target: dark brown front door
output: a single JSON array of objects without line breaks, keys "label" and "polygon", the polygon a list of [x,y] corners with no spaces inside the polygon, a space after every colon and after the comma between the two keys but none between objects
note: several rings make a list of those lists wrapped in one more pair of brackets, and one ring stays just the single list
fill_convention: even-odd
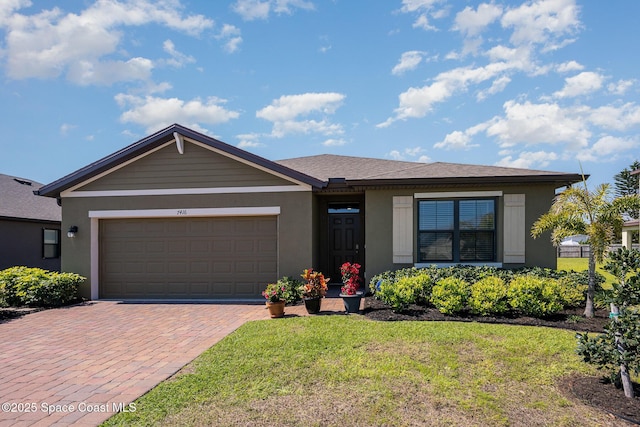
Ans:
[{"label": "dark brown front door", "polygon": [[363,249],[361,227],[361,221],[359,209],[352,208],[350,213],[344,212],[329,212],[329,236],[328,241],[329,245],[328,264],[329,270],[327,275],[332,279],[331,283],[337,284],[341,283],[340,267],[344,262],[358,263],[362,265],[362,257]]}]

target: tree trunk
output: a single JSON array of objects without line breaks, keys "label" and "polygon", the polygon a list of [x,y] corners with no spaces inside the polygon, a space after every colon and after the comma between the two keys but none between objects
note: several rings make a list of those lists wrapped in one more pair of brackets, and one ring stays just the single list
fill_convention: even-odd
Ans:
[{"label": "tree trunk", "polygon": [[[621,362],[620,367],[620,376],[624,392],[627,398],[634,398],[635,396],[633,387],[631,379],[629,374],[627,365],[623,362]],[[626,350],[625,345],[620,333],[616,331],[615,338],[616,347],[621,356]],[[611,316],[613,319],[613,321],[618,321],[619,313],[619,308],[612,303],[610,304],[611,310]]]},{"label": "tree trunk", "polygon": [[584,314],[585,317],[592,318],[594,317],[594,300],[596,284],[596,268],[595,257],[592,249],[589,253],[588,282],[587,296],[585,309]]}]

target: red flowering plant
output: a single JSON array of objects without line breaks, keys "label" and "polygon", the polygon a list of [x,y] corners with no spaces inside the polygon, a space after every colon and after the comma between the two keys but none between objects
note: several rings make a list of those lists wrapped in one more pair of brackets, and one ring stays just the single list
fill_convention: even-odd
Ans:
[{"label": "red flowering plant", "polygon": [[315,271],[312,268],[303,270],[303,274],[300,276],[303,278],[304,282],[300,289],[304,298],[323,298],[328,290],[328,283],[330,279],[324,277],[323,273]]},{"label": "red flowering plant", "polygon": [[285,286],[278,284],[272,284],[267,285],[266,289],[262,293],[262,294],[268,302],[273,303],[281,301],[285,301],[286,295],[287,290]]},{"label": "red flowering plant", "polygon": [[342,275],[342,279],[343,285],[341,288],[341,294],[346,295],[356,295],[359,288],[361,279],[359,275],[359,270],[362,266],[357,263],[353,263],[345,262],[340,269]]}]

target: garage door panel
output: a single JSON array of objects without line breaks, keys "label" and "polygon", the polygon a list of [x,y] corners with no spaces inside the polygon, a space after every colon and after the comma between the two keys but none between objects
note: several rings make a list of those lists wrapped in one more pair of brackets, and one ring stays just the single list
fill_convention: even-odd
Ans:
[{"label": "garage door panel", "polygon": [[231,298],[259,298],[261,291],[267,283],[277,281],[277,217],[242,217],[238,218],[199,218],[109,219],[100,221],[100,297],[117,299],[138,298],[156,298],[187,299],[210,298],[218,299]]}]

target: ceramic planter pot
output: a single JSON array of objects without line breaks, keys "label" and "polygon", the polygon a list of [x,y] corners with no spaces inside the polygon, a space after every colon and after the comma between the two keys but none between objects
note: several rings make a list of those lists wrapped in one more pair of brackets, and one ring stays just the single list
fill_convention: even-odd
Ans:
[{"label": "ceramic planter pot", "polygon": [[363,295],[362,292],[358,292],[354,295],[339,294],[341,298],[342,297],[346,313],[359,313],[360,309],[361,300]]},{"label": "ceramic planter pot", "polygon": [[322,298],[304,298],[304,302],[306,310],[307,310],[308,314],[316,314],[320,312],[321,306]]}]

